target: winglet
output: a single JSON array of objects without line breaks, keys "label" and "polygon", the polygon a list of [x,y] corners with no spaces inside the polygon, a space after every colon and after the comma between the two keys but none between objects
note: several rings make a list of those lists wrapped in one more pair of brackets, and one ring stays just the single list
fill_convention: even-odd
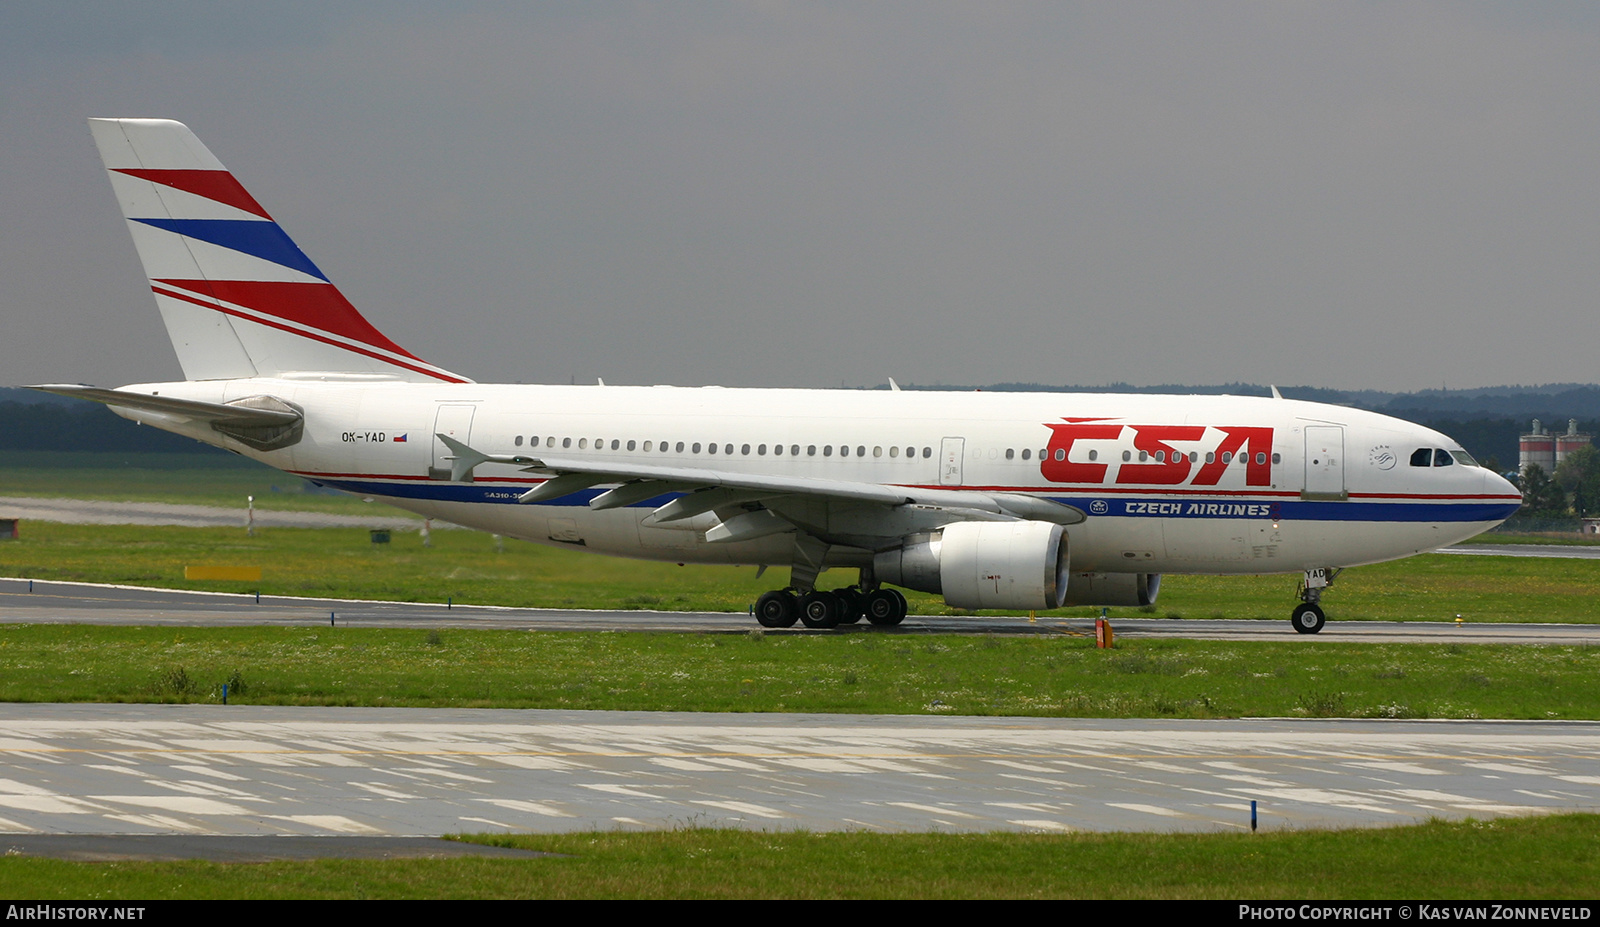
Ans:
[{"label": "winglet", "polygon": [[444,458],[451,461],[451,481],[456,482],[472,482],[474,468],[483,463],[496,463],[526,466],[539,464],[538,459],[521,455],[494,455],[486,454],[442,433],[436,433],[436,437],[445,444],[453,454]]}]

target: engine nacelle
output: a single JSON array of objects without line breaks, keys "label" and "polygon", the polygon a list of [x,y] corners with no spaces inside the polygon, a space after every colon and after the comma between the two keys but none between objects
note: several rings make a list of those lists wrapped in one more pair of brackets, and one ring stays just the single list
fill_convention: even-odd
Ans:
[{"label": "engine nacelle", "polygon": [[1106,573],[1076,573],[1071,575],[1064,604],[1121,607],[1135,607],[1155,604],[1159,591],[1162,574]]},{"label": "engine nacelle", "polygon": [[909,537],[901,548],[875,555],[874,574],[882,581],[920,591],[942,594],[947,604],[957,608],[1050,610],[1061,607],[1068,590],[1069,541],[1062,525],[1036,521],[959,522],[930,533]]}]

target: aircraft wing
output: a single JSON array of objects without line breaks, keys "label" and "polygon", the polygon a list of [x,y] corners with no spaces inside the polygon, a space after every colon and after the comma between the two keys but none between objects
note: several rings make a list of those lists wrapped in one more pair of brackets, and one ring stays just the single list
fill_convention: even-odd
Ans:
[{"label": "aircraft wing", "polygon": [[[518,465],[526,472],[547,473],[551,478],[518,498],[525,503],[548,501],[605,483],[621,484],[593,498],[588,505],[597,510],[633,504],[672,493],[682,494],[655,509],[649,520],[659,525],[715,511],[723,522],[707,533],[708,541],[742,540],[796,527],[816,533],[818,521],[850,521],[855,527],[826,533],[863,537],[900,535],[957,521],[976,520],[1033,520],[1068,525],[1085,521],[1086,513],[1064,504],[1016,493],[955,490],[780,475],[745,473],[708,468],[594,461],[568,457],[484,454],[442,433],[436,436],[452,450],[452,479],[470,478],[472,469],[482,463]],[[896,511],[898,517],[874,519],[869,509]]]}]

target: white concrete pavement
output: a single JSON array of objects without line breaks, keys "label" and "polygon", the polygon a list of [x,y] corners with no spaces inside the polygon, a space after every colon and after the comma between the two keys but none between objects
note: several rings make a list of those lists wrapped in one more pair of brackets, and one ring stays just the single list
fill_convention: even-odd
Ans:
[{"label": "white concrete pavement", "polygon": [[759,829],[922,831],[1216,831],[1248,829],[1254,799],[1262,829],[1364,826],[1600,809],[1600,722],[1179,721],[835,715],[318,708],[199,705],[0,705],[0,833],[434,835],[457,832],[627,830],[706,825]]}]

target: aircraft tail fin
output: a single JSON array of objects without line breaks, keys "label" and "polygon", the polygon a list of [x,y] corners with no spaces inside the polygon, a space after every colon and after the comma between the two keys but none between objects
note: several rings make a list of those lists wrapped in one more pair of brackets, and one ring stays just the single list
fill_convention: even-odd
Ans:
[{"label": "aircraft tail fin", "polygon": [[324,374],[370,376],[415,381],[471,382],[465,378],[424,362],[385,337],[363,317],[198,138],[183,123],[158,119],[90,119],[90,126],[187,380]]}]

